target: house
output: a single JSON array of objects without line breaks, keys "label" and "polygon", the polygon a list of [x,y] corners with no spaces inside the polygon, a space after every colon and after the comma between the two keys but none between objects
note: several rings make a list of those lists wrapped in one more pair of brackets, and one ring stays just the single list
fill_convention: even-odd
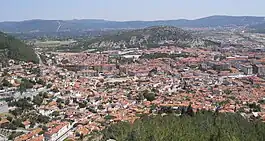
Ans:
[{"label": "house", "polygon": [[[34,138],[36,138],[40,135],[37,135],[43,130],[40,128],[38,128],[26,134],[24,134],[20,136],[16,137],[14,141],[25,141],[30,140]],[[38,140],[32,140],[35,141],[40,141]]]},{"label": "house", "polygon": [[78,127],[76,131],[76,135],[81,137],[82,136],[88,135],[90,132],[86,127],[81,126],[79,127]]},{"label": "house", "polygon": [[5,102],[0,102],[0,113],[8,113],[8,104]]},{"label": "house", "polygon": [[41,108],[40,110],[39,108],[39,113],[45,116],[48,116],[54,112],[54,110],[53,109],[45,108]]},{"label": "house", "polygon": [[25,127],[25,129],[29,129],[30,125],[30,122],[27,120],[23,122],[23,124]]},{"label": "house", "polygon": [[94,77],[98,75],[97,71],[93,70],[84,70],[83,71],[79,71],[76,73],[80,76],[87,77]]},{"label": "house", "polygon": [[[68,122],[65,122],[61,123],[54,124],[52,125],[54,126],[49,129],[48,129],[47,133],[46,131],[44,135],[45,139],[45,140],[50,141],[56,141],[63,136],[65,138],[66,138],[69,136],[66,134],[67,132],[70,128],[70,123]],[[64,139],[59,139],[62,140]]]},{"label": "house", "polygon": [[31,139],[27,141],[45,141],[45,140],[44,136],[38,136],[34,137]]},{"label": "house", "polygon": [[0,122],[0,126],[1,128],[6,127],[9,123],[10,122],[6,119],[1,119]]}]

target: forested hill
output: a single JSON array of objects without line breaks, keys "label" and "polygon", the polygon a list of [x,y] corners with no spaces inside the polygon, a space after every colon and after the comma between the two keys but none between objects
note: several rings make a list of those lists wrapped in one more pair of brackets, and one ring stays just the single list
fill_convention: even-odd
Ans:
[{"label": "forested hill", "polygon": [[84,42],[84,47],[87,48],[129,48],[134,47],[147,48],[158,47],[162,45],[173,45],[183,47],[196,47],[200,46],[205,47],[212,45],[219,45],[218,43],[210,42],[199,38],[194,36],[189,32],[180,28],[175,27],[171,26],[153,26],[146,28],[142,29],[138,29],[126,31],[121,31],[117,33],[113,34],[106,35]]},{"label": "forested hill", "polygon": [[12,59],[22,61],[24,61],[38,63],[38,59],[37,56],[32,48],[26,45],[26,44],[19,40],[2,32],[0,32],[0,51],[1,61],[2,61],[6,59]]},{"label": "forested hill", "polygon": [[220,113],[217,115],[211,112],[200,112],[193,116],[181,116],[169,115],[162,117],[161,115],[153,116],[145,116],[137,120],[132,124],[125,122],[121,122],[113,125],[103,131],[103,140],[113,139],[117,141],[265,141],[265,124],[259,121],[251,122],[243,118],[240,114],[226,113]]}]

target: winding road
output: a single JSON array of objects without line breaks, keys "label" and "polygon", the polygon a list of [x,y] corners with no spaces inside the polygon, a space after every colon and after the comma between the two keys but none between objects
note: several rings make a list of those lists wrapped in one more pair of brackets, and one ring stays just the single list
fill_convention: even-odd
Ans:
[{"label": "winding road", "polygon": [[36,52],[36,54],[39,60],[39,64],[42,65],[43,65],[43,62],[40,56],[39,52]]}]

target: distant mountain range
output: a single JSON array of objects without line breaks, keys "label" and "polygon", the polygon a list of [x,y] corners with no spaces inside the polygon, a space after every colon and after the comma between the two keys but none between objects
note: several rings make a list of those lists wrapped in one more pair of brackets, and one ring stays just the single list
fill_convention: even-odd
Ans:
[{"label": "distant mountain range", "polygon": [[97,20],[93,19],[71,20],[34,20],[15,22],[0,22],[0,29],[1,31],[13,33],[18,32],[28,33],[31,32],[58,32],[71,31],[69,32],[84,31],[98,30],[107,29],[135,29],[148,27],[153,26],[162,26],[160,25],[169,26],[186,27],[190,28],[221,27],[227,27],[240,26],[256,28],[255,27],[256,24],[259,28],[265,28],[265,17],[243,16],[211,16],[208,17],[192,20],[181,19],[177,20],[171,20],[149,21],[127,21],[121,22],[117,21]]}]

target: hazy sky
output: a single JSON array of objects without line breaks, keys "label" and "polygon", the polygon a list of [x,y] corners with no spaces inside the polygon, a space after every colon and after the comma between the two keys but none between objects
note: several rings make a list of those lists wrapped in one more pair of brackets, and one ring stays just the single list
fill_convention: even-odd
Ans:
[{"label": "hazy sky", "polygon": [[177,19],[184,18],[191,19],[213,15],[244,15],[265,16],[265,0],[1,0],[0,21],[18,21],[32,19],[59,19],[63,20],[68,19],[98,19],[117,20],[121,21],[128,20],[146,20]]}]

